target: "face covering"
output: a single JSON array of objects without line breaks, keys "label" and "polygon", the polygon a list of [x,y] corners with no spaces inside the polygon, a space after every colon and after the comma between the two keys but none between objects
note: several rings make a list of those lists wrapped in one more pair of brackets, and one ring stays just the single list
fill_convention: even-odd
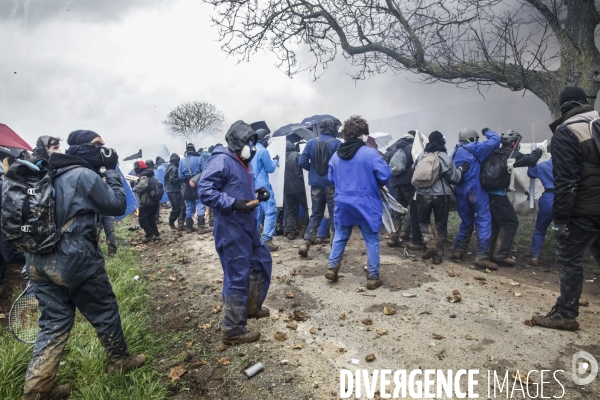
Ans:
[{"label": "face covering", "polygon": [[247,143],[242,149],[240,153],[240,155],[245,161],[245,162],[249,163],[250,161],[254,156],[256,152],[256,148],[252,142]]},{"label": "face covering", "polygon": [[83,159],[91,165],[94,169],[99,170],[103,165],[103,160],[100,154],[100,149],[90,145],[78,145],[70,146],[66,153],[72,155],[77,156]]},{"label": "face covering", "polygon": [[366,143],[367,143],[368,139],[368,135],[364,135],[363,133],[362,138],[363,142]]}]

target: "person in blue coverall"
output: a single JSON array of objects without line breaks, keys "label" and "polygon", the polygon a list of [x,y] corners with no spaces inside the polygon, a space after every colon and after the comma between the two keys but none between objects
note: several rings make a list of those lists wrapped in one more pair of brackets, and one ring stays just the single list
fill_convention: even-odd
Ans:
[{"label": "person in blue coverall", "polygon": [[325,276],[329,280],[336,281],[341,264],[345,248],[351,235],[353,226],[358,225],[365,241],[368,259],[368,269],[367,288],[372,290],[383,285],[379,275],[380,261],[380,232],[382,224],[382,202],[380,190],[380,186],[385,186],[391,177],[391,170],[377,150],[367,147],[365,143],[369,133],[367,121],[358,116],[353,116],[344,123],[342,132],[345,142],[341,144],[329,163],[328,178],[336,188],[334,216],[335,230],[332,248],[329,258],[329,266]]},{"label": "person in blue coverall", "polygon": [[259,227],[262,221],[263,226],[262,239],[271,252],[278,250],[278,246],[272,241],[275,230],[275,225],[277,217],[277,208],[273,190],[269,180],[269,174],[275,171],[278,166],[279,161],[279,157],[272,159],[267,148],[270,139],[270,135],[268,131],[264,129],[258,129],[256,132],[258,139],[256,146],[256,154],[250,163],[250,170],[252,174],[254,187],[267,189],[270,193],[270,197],[268,201],[262,202],[258,208],[257,223]]},{"label": "person in blue coverall", "polygon": [[456,196],[458,213],[461,220],[460,229],[450,259],[460,262],[466,252],[475,226],[477,226],[478,245],[474,265],[484,268],[497,269],[497,265],[489,260],[489,254],[491,241],[492,225],[488,193],[481,187],[480,178],[481,164],[500,146],[500,136],[495,132],[486,128],[481,131],[488,139],[484,142],[479,142],[479,135],[474,129],[464,129],[459,132],[459,141],[451,156],[455,165],[470,164],[470,169],[463,174],[460,182],[456,187]]},{"label": "person in blue coverall", "polygon": [[[202,202],[214,211],[214,230],[215,246],[220,258],[224,274],[222,298],[223,304],[222,316],[223,343],[228,345],[253,342],[259,339],[260,333],[246,329],[247,319],[269,317],[270,311],[262,306],[269,288],[272,268],[272,259],[270,251],[262,241],[258,230],[255,209],[257,205],[250,202],[256,198],[248,165],[254,155],[257,136],[250,126],[242,121],[238,121],[231,126],[226,135],[227,148],[220,145],[216,146],[208,162],[198,185],[198,194]],[[264,190],[264,194],[268,195],[268,191]]]},{"label": "person in blue coverall", "polygon": [[191,142],[186,145],[186,155],[180,162],[178,171],[179,177],[184,183],[184,189],[183,194],[186,205],[186,216],[185,225],[186,233],[191,233],[195,230],[193,224],[193,216],[197,213],[197,218],[198,230],[200,234],[208,233],[210,229],[205,227],[205,207],[198,198],[197,190],[190,181],[197,175],[202,173],[204,169],[205,163],[200,153],[196,152],[195,147]]},{"label": "person in blue coverall", "polygon": [[[539,179],[544,187],[544,191],[538,201],[538,211],[535,228],[532,238],[531,251],[531,257],[526,264],[533,266],[538,266],[540,253],[545,237],[547,229],[552,222],[553,218],[553,213],[552,209],[554,198],[554,181],[552,159],[539,163],[535,166],[528,167],[528,176],[533,179]],[[550,144],[547,149],[550,153]]]},{"label": "person in blue coverall", "polygon": [[[334,202],[335,186],[328,180],[327,164],[322,175],[317,169],[317,149],[321,146],[325,146],[327,155],[326,162],[328,163],[333,155],[337,150],[342,141],[336,139],[338,124],[332,119],[325,119],[319,124],[320,133],[318,138],[314,138],[308,141],[297,163],[305,170],[309,171],[309,184],[311,188],[312,213],[310,214],[309,224],[304,237],[305,243],[299,249],[297,253],[303,257],[307,257],[310,247],[315,241],[319,227],[324,216],[325,211],[325,207],[328,207],[330,218],[334,215]],[[334,231],[335,223],[333,220],[331,224]]]}]

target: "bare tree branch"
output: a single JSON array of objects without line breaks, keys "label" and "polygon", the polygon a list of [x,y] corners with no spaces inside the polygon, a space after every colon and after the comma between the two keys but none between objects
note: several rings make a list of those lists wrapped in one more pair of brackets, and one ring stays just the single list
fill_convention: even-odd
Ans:
[{"label": "bare tree branch", "polygon": [[185,102],[170,111],[163,122],[168,128],[170,133],[174,136],[185,138],[190,141],[195,140],[200,134],[211,135],[215,135],[221,131],[225,122],[225,117],[223,113],[217,110],[214,105],[206,102],[199,102]]}]

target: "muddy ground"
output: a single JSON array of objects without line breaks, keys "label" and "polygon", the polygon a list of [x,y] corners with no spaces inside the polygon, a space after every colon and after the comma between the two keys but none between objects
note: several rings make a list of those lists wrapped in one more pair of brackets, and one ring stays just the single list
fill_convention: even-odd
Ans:
[{"label": "muddy ground", "polygon": [[[186,234],[176,235],[166,229],[161,245],[139,246],[146,278],[153,283],[156,313],[149,318],[156,328],[174,340],[174,348],[158,361],[158,367],[165,377],[173,367],[180,365],[187,371],[179,380],[168,383],[174,399],[217,398],[262,399],[328,399],[340,397],[340,369],[407,369],[480,369],[478,392],[481,398],[487,397],[487,371],[495,371],[504,377],[505,371],[564,370],[556,375],[565,388],[564,399],[600,398],[600,378],[586,386],[576,386],[571,379],[571,360],[574,353],[583,349],[600,360],[600,293],[597,274],[587,271],[582,298],[589,301],[589,307],[581,307],[580,330],[575,333],[526,326],[523,322],[535,314],[548,312],[559,292],[558,276],[555,266],[527,267],[524,259],[516,266],[489,273],[475,268],[468,260],[460,264],[447,261],[437,266],[421,260],[419,252],[381,246],[381,277],[385,285],[374,291],[360,291],[367,284],[363,267],[366,263],[365,247],[359,231],[354,232],[346,251],[339,281],[332,283],[324,279],[329,245],[312,246],[308,259],[296,255],[301,240],[288,241],[282,237],[274,238],[280,249],[273,253],[273,278],[265,305],[271,309],[271,318],[249,321],[248,326],[263,333],[260,342],[228,348],[221,347],[219,326],[222,282],[222,272],[211,235]],[[264,372],[247,380],[241,370],[256,362],[264,363]],[[544,396],[561,396],[562,388],[550,377],[553,384],[544,385]],[[447,299],[456,289],[460,292],[461,302],[450,303]],[[306,314],[306,321],[293,320],[294,310]],[[287,341],[275,340],[275,332],[286,333]],[[396,315],[384,315],[385,306],[395,308]],[[372,363],[364,360],[370,353],[377,357]],[[350,359],[359,359],[360,365],[350,365]],[[373,320],[370,326],[361,322],[366,318]],[[534,382],[541,380],[538,374],[531,377]],[[524,398],[517,391],[513,398]]]}]

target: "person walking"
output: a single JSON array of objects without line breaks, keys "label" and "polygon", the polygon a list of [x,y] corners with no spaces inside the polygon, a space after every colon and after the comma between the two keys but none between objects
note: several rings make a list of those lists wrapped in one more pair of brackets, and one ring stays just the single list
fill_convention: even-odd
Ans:
[{"label": "person walking", "polygon": [[185,227],[186,233],[191,233],[195,230],[193,220],[194,215],[197,215],[198,233],[202,234],[210,232],[210,229],[205,227],[205,207],[198,198],[197,188],[195,186],[195,182],[203,171],[205,164],[201,155],[195,150],[195,146],[191,143],[186,144],[186,155],[179,165],[178,174],[184,185],[183,195],[186,205],[186,214]]},{"label": "person walking", "polygon": [[308,207],[303,172],[298,163],[299,155],[297,145],[288,140],[286,143],[286,162],[284,182],[284,233],[288,240],[294,240],[297,234],[298,228],[298,218],[301,205],[305,212],[303,216],[307,216]]},{"label": "person walking", "polygon": [[145,236],[142,240],[143,244],[153,240],[160,240],[160,234],[157,225],[156,213],[160,206],[159,199],[155,199],[152,192],[157,190],[158,181],[154,174],[154,170],[146,167],[146,163],[140,161],[139,164],[141,170],[136,187],[139,200],[139,211],[138,222],[140,226],[145,231]]},{"label": "person walking", "polygon": [[[174,231],[184,231],[185,209],[185,202],[183,198],[182,189],[183,182],[179,177],[178,172],[180,161],[180,156],[176,153],[172,153],[170,157],[170,161],[165,172],[165,190],[166,192],[172,207],[169,215],[169,226]],[[176,228],[175,222],[179,223]]]}]

